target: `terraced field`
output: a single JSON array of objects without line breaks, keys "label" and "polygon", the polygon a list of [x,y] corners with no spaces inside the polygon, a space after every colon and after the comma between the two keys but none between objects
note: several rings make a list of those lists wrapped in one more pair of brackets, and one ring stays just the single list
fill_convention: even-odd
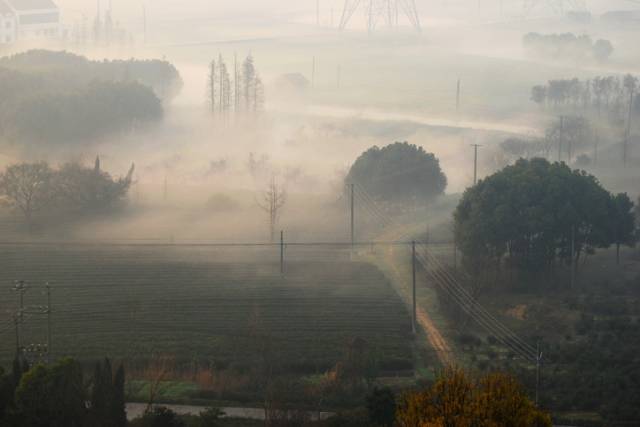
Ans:
[{"label": "terraced field", "polygon": [[[88,361],[104,357],[144,362],[154,355],[170,356],[183,363],[200,361],[248,366],[263,357],[266,348],[281,362],[302,373],[327,368],[344,356],[349,342],[356,337],[365,339],[385,369],[404,369],[412,367],[410,320],[406,308],[380,271],[368,264],[347,261],[343,253],[335,251],[299,251],[291,254],[284,276],[280,274],[277,251],[273,249],[216,248],[201,246],[44,246],[0,245],[0,358],[4,364],[13,356],[15,345],[11,314],[17,308],[18,294],[11,290],[14,280],[26,280],[29,288],[24,295],[26,307],[47,304],[43,284],[48,281],[52,287],[52,347],[55,357],[69,355]],[[23,343],[46,341],[46,316],[26,315],[22,329]]]}]

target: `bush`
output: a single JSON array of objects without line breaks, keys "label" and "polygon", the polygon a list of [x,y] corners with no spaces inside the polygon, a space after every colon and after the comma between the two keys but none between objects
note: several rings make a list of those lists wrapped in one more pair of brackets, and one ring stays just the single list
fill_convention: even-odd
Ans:
[{"label": "bush", "polygon": [[141,418],[134,420],[131,424],[132,427],[186,427],[185,423],[181,420],[175,412],[166,407],[159,406],[152,409],[152,410],[144,414]]}]

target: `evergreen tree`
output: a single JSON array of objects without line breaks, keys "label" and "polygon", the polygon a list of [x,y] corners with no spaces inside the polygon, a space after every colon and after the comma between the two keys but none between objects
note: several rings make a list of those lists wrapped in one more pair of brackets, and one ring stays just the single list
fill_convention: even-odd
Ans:
[{"label": "evergreen tree", "polygon": [[125,400],[125,371],[122,363],[117,370],[113,382],[113,391],[110,412],[113,427],[126,427],[127,423]]},{"label": "evergreen tree", "polygon": [[243,64],[242,76],[244,109],[246,112],[251,111],[254,103],[254,96],[255,92],[254,90],[256,75],[255,67],[254,62],[252,55],[248,55]]},{"label": "evergreen tree", "polygon": [[215,113],[216,107],[216,88],[217,80],[216,61],[212,60],[209,67],[208,86],[208,96],[210,104],[211,113]]}]

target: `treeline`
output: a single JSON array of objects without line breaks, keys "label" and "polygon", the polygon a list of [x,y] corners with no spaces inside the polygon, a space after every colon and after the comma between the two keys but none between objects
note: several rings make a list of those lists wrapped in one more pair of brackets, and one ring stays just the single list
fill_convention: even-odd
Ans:
[{"label": "treeline", "polygon": [[526,34],[523,38],[523,44],[528,54],[544,58],[556,60],[572,60],[576,61],[593,60],[600,62],[606,62],[614,51],[614,47],[609,40],[600,39],[594,42],[589,35],[585,35],[577,36],[571,33],[557,34],[541,34],[533,32]]},{"label": "treeline", "polygon": [[640,114],[640,97],[638,97],[639,82],[637,76],[627,75],[623,77],[611,76],[597,77],[583,81],[577,78],[569,79],[550,80],[546,85],[538,85],[533,87],[531,93],[531,100],[544,107],[549,107],[557,110],[570,108],[575,111],[597,114],[599,117],[608,118],[615,122],[623,121],[627,118],[630,107],[634,115]]},{"label": "treeline", "polygon": [[[61,92],[47,89],[41,80],[33,79],[32,93],[9,94],[16,102],[0,102],[0,135],[9,141],[15,143],[55,144],[84,142],[161,119],[163,115],[162,105],[154,93],[145,86],[134,82],[119,82],[95,81],[84,87],[67,92]],[[12,86],[12,78],[0,70],[0,80],[8,86]],[[18,77],[19,83],[24,81],[23,77]],[[41,87],[43,91],[37,92],[36,87]]]},{"label": "treeline", "polygon": [[25,163],[10,165],[0,176],[0,197],[5,206],[23,217],[27,226],[31,231],[38,220],[49,223],[64,220],[73,220],[112,212],[120,206],[127,194],[132,183],[134,168],[133,164],[125,177],[115,179],[101,169],[99,157],[97,158],[94,167],[89,168],[76,163],[68,163],[56,170],[46,163]]},{"label": "treeline", "polygon": [[251,55],[247,56],[240,66],[235,57],[233,65],[230,69],[221,53],[216,60],[212,60],[209,66],[207,85],[208,90],[207,97],[211,112],[225,116],[231,113],[256,113],[262,111],[265,102],[264,87]]},{"label": "treeline", "polygon": [[52,145],[85,142],[117,132],[132,129],[144,124],[160,120],[163,115],[162,103],[156,92],[168,96],[181,84],[176,70],[170,64],[160,61],[90,61],[83,57],[61,52],[32,51],[0,60],[0,138],[12,143]]},{"label": "treeline", "polygon": [[598,249],[614,246],[619,250],[622,245],[634,246],[638,238],[633,203],[626,194],[611,194],[602,187],[595,177],[578,170],[572,170],[564,163],[552,163],[540,158],[529,160],[522,159],[480,182],[465,192],[454,214],[456,238],[468,271],[479,280],[494,281],[502,269],[523,273],[520,278],[543,276],[553,280],[561,266],[569,266],[577,272],[580,262]]},{"label": "treeline", "polygon": [[163,100],[171,100],[179,93],[183,86],[183,81],[175,66],[164,60],[139,60],[135,59],[121,60],[106,60],[98,61],[90,60],[86,57],[63,51],[32,50],[22,53],[0,58],[0,67],[32,74],[44,75],[52,79],[54,84],[68,89],[86,85],[93,81],[134,82],[152,88],[156,95]]},{"label": "treeline", "polygon": [[[50,366],[40,364],[33,367],[17,358],[11,371],[6,375],[0,367],[0,425],[15,427],[134,427],[212,427],[224,425],[254,425],[247,420],[221,419],[225,413],[216,408],[209,408],[196,416],[180,416],[166,407],[153,407],[151,401],[142,416],[130,422],[127,421],[125,401],[125,371],[122,365],[114,372],[109,360],[96,364],[93,376],[87,376],[78,362],[72,359],[64,359]],[[287,394],[274,396],[278,404],[277,416],[271,417],[266,408],[264,425],[274,427],[298,427],[315,425],[319,427],[418,426],[472,425],[480,427],[506,426],[541,427],[552,426],[549,415],[536,408],[517,381],[507,374],[495,373],[477,379],[456,368],[448,368],[439,375],[433,385],[421,387],[398,398],[390,388],[373,388],[359,409],[339,413],[325,420],[311,421],[310,412],[297,408],[292,408]]]}]

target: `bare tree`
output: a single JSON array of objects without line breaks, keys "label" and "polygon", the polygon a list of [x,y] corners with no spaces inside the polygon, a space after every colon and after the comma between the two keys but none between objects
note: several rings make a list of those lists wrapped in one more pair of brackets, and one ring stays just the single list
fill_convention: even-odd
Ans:
[{"label": "bare tree", "polygon": [[272,175],[268,186],[263,195],[262,200],[258,200],[258,204],[268,215],[270,238],[270,242],[274,243],[275,237],[276,227],[280,218],[282,209],[286,202],[286,192],[282,186],[277,181],[276,177]]},{"label": "bare tree", "polygon": [[10,207],[18,210],[23,214],[30,230],[33,228],[33,215],[47,206],[54,198],[52,181],[54,173],[47,163],[25,163],[9,166],[6,170],[0,177],[0,195],[2,195],[4,203]]}]

